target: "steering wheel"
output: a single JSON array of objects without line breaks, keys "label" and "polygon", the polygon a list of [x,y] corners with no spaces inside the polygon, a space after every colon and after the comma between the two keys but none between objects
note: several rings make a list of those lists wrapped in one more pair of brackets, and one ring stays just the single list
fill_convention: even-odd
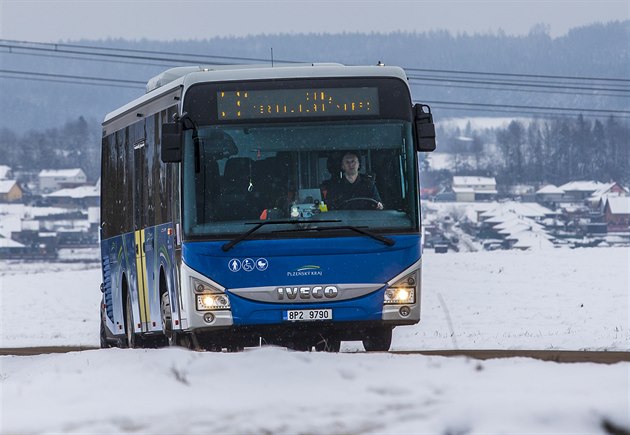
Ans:
[{"label": "steering wheel", "polygon": [[339,208],[342,209],[346,209],[346,205],[347,205],[352,202],[358,201],[362,201],[367,203],[369,205],[369,209],[374,209],[375,211],[378,207],[379,201],[369,197],[354,197],[356,198],[351,198],[344,201],[340,204]]}]

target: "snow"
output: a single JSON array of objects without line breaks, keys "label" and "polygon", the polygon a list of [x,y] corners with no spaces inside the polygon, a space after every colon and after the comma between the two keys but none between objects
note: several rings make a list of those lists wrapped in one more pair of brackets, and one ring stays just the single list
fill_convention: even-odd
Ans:
[{"label": "snow", "polygon": [[465,176],[453,176],[453,185],[462,186],[496,186],[496,182],[494,177]]},{"label": "snow", "polygon": [[[562,364],[521,358],[480,361],[464,358],[375,353],[366,355],[360,343],[344,342],[340,354],[295,352],[273,347],[250,349],[240,353],[200,353],[177,348],[141,350],[110,349],[35,356],[0,356],[0,433],[363,433],[602,433],[604,423],[630,431],[630,363],[600,365],[589,363]],[[417,325],[395,329],[392,349],[542,349],[630,351],[629,248],[587,248],[532,252],[502,251],[455,254],[425,253],[423,267],[422,321]],[[98,345],[98,317],[100,270],[95,265],[0,262],[0,347],[48,345]]]},{"label": "snow", "polygon": [[536,194],[565,194],[564,190],[563,190],[552,184],[548,184],[543,187],[537,191],[536,190]]},{"label": "snow", "polygon": [[610,208],[611,213],[616,215],[617,214],[630,214],[630,197],[613,197],[611,198],[607,198],[607,201]]},{"label": "snow", "polygon": [[609,185],[601,182],[593,181],[573,181],[562,185],[558,187],[565,192],[573,191],[594,192],[599,190]]},{"label": "snow", "polygon": [[10,239],[0,236],[0,248],[22,248],[25,246],[24,245],[20,243]]},{"label": "snow", "polygon": [[510,212],[520,216],[532,218],[541,218],[547,216],[552,216],[557,213],[537,203],[524,203],[513,201],[507,201],[500,203],[488,203],[489,207],[485,212],[480,215],[482,218],[499,216]]},{"label": "snow", "polygon": [[0,180],[0,194],[6,194],[10,192],[16,184],[17,182],[14,180]]},{"label": "snow", "polygon": [[12,168],[6,165],[0,165],[0,180],[8,179]]},{"label": "snow", "polygon": [[56,198],[71,198],[76,199],[87,198],[100,197],[100,187],[96,186],[87,186],[81,186],[73,188],[67,188],[61,189],[49,194],[45,195],[45,197]]},{"label": "snow", "polygon": [[43,170],[39,172],[39,177],[61,177],[70,178],[74,177],[85,176],[85,174],[82,169],[78,168],[72,168],[74,169],[51,170]]}]

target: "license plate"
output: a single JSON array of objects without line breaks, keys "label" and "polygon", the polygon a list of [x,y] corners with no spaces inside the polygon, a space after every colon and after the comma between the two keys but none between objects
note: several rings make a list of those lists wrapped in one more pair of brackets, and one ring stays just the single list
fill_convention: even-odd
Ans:
[{"label": "license plate", "polygon": [[303,310],[288,310],[283,313],[283,319],[286,321],[307,321],[328,320],[332,320],[332,309],[305,309]]}]

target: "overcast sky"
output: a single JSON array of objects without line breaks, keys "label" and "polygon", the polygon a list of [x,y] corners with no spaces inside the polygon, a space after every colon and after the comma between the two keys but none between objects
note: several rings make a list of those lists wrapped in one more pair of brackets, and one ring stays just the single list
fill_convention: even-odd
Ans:
[{"label": "overcast sky", "polygon": [[226,1],[204,0],[0,0],[0,38],[5,39],[50,42],[112,38],[169,40],[176,39],[203,39],[218,36],[236,36],[265,33],[356,32],[426,31],[434,29],[445,29],[452,32],[487,33],[501,29],[508,34],[526,34],[537,23],[548,24],[551,36],[564,35],[570,28],[598,22],[630,19],[630,0],[592,0],[586,1],[564,0],[410,0],[406,1],[298,0],[234,0]]}]

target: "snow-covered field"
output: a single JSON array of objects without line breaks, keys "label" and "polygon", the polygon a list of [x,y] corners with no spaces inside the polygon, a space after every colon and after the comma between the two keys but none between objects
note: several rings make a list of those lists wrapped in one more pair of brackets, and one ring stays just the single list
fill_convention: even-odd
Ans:
[{"label": "snow-covered field", "polygon": [[[146,350],[113,349],[30,357],[0,357],[0,433],[109,433],[113,432],[172,433],[603,433],[606,422],[630,432],[630,362],[611,365],[567,364],[520,359],[480,361],[458,358],[363,353],[361,343],[343,343],[341,354],[301,353],[278,348],[251,349],[241,353],[201,353],[178,349]],[[428,251],[424,256],[422,322],[416,326],[396,328],[392,349],[495,349],[630,350],[630,251],[625,247],[528,252],[502,251],[438,255]],[[68,270],[58,265],[23,265],[0,263],[0,347],[51,345],[98,345],[99,269]]]}]

